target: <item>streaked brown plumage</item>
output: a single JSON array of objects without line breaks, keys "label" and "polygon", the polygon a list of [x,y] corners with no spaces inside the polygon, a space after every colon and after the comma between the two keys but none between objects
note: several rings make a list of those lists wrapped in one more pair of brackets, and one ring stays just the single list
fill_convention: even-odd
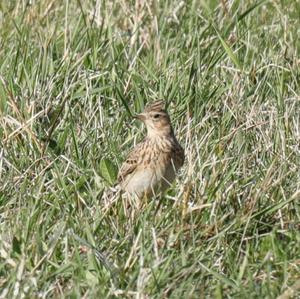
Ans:
[{"label": "streaked brown plumage", "polygon": [[143,113],[136,116],[145,123],[147,130],[147,135],[143,141],[137,145],[129,154],[127,158],[119,170],[118,179],[119,184],[122,190],[130,194],[134,194],[139,197],[153,195],[160,191],[163,191],[170,186],[174,179],[177,171],[183,164],[184,160],[184,151],[175,137],[168,113],[164,109],[164,105],[163,101],[156,101],[146,107]]}]

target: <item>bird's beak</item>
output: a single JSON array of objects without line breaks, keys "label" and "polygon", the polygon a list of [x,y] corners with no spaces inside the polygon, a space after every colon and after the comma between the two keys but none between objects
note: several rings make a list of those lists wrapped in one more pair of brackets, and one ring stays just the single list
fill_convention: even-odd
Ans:
[{"label": "bird's beak", "polygon": [[146,114],[144,113],[139,113],[141,114],[137,114],[134,116],[137,120],[138,119],[142,121],[145,121],[146,119]]}]

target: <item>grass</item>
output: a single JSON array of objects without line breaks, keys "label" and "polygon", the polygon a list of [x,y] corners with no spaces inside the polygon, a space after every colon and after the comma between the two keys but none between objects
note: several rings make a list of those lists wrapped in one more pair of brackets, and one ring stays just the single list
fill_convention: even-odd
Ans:
[{"label": "grass", "polygon": [[[299,295],[300,263],[300,219],[299,130],[300,86],[299,1],[158,1],[24,1],[2,0],[0,4],[0,272],[0,298],[295,298]],[[133,120],[132,114],[141,111],[146,103],[161,98],[166,100],[178,138],[186,150],[186,161],[177,181],[164,197],[157,212],[157,201],[148,201],[138,210],[121,198],[111,203],[103,201],[103,192],[114,182],[117,170],[128,151],[145,134],[142,126]]]}]

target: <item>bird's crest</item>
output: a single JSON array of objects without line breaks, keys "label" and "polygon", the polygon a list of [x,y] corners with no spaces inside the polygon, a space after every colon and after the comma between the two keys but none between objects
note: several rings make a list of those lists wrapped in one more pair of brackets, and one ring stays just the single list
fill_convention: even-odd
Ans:
[{"label": "bird's crest", "polygon": [[162,100],[157,100],[157,101],[147,104],[146,109],[145,107],[145,112],[156,111],[164,111],[165,109],[165,102]]}]

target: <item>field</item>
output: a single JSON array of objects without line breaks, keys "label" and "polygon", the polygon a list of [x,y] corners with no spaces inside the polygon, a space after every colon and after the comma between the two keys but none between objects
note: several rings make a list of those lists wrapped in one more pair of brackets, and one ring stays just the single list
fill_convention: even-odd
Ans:
[{"label": "field", "polygon": [[[0,5],[0,298],[300,298],[300,34],[300,0],[239,1],[235,0],[137,1],[1,0]],[[124,198],[103,199],[107,189],[115,183],[117,171],[129,150],[145,136],[145,127],[131,116],[142,111],[146,104],[157,99],[165,99],[179,141],[185,149],[186,159],[175,183],[164,196],[154,199],[146,199],[137,207]]]}]

